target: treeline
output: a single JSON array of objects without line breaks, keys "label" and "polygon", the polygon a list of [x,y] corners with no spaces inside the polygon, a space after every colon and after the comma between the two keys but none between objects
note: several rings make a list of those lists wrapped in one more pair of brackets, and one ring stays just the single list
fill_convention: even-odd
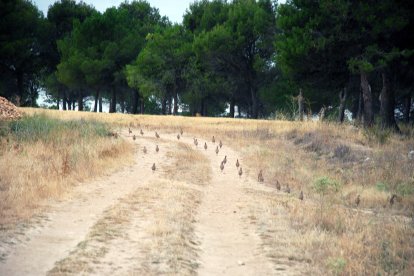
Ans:
[{"label": "treeline", "polygon": [[[62,108],[83,110],[86,99],[94,101],[93,111],[102,111],[102,102],[110,102],[110,112],[201,115],[206,116],[234,116],[236,106],[240,115],[252,118],[267,117],[281,113],[296,116],[302,110],[311,116],[319,111],[342,122],[346,108],[366,126],[371,126],[378,120],[383,127],[397,128],[396,119],[409,123],[413,119],[414,65],[414,6],[410,0],[383,0],[379,1],[327,0],[314,1],[292,0],[280,5],[270,0],[196,1],[188,7],[181,24],[173,24],[145,1],[125,2],[102,13],[87,4],[70,0],[61,0],[50,6],[45,18],[29,0],[0,0],[0,94],[23,106],[33,106],[41,88]],[[300,110],[296,107],[296,100],[302,100]]]}]

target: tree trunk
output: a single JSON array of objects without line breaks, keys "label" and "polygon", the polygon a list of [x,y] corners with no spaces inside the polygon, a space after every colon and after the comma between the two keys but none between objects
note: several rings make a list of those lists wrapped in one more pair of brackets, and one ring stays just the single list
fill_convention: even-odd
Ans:
[{"label": "tree trunk", "polygon": [[95,99],[94,108],[93,112],[97,112],[98,110],[99,94],[99,89],[97,89],[95,95]]},{"label": "tree trunk", "polygon": [[178,113],[178,96],[177,89],[174,89],[174,97],[173,101],[174,99],[173,115],[177,115]]},{"label": "tree trunk", "polygon": [[132,114],[137,114],[138,112],[138,104],[139,98],[138,91],[132,90]]},{"label": "tree trunk", "polygon": [[141,98],[140,109],[140,113],[143,114],[145,113],[145,103],[144,98]]},{"label": "tree trunk", "polygon": [[229,116],[230,118],[234,118],[235,112],[235,102],[233,94],[230,101],[230,112]]},{"label": "tree trunk", "polygon": [[112,98],[111,100],[109,113],[115,113],[116,111],[116,90],[114,86],[112,89]]},{"label": "tree trunk", "polygon": [[161,105],[162,111],[161,109],[162,115],[166,115],[167,103],[166,97],[165,97],[163,98],[162,99],[162,107]]},{"label": "tree trunk", "polygon": [[21,101],[24,90],[23,83],[23,73],[18,72],[16,73],[17,85],[17,93],[13,93],[12,96],[12,102],[18,107],[22,106],[21,105]]},{"label": "tree trunk", "polygon": [[356,114],[356,118],[357,122],[361,123],[363,120],[363,112],[364,107],[363,102],[363,97],[362,86],[360,89],[358,103],[358,109]]},{"label": "tree trunk", "polygon": [[297,98],[298,100],[298,108],[299,116],[299,120],[302,121],[304,120],[304,98],[302,93],[302,89],[300,89],[300,92]]},{"label": "tree trunk", "polygon": [[361,80],[361,84],[363,100],[363,123],[364,127],[371,127],[374,123],[373,105],[372,98],[372,94],[370,85],[369,85],[367,73],[363,72],[360,73]]},{"label": "tree trunk", "polygon": [[61,89],[60,94],[62,98],[62,108],[65,112],[67,109],[67,101],[66,94],[64,90],[62,90]]},{"label": "tree trunk", "polygon": [[400,131],[396,122],[395,117],[395,102],[394,91],[387,74],[384,71],[382,74],[382,81],[383,85],[380,96],[380,101],[381,105],[380,108],[381,122],[381,126],[383,129],[387,128],[391,128],[397,131]]},{"label": "tree trunk", "polygon": [[99,112],[102,113],[102,97],[100,94],[99,99],[99,107],[98,105],[99,109]]},{"label": "tree trunk", "polygon": [[324,120],[325,116],[325,107],[322,107],[319,113],[319,121],[323,122],[322,121]]},{"label": "tree trunk", "polygon": [[83,95],[82,90],[79,90],[78,95],[78,111],[83,111]]},{"label": "tree trunk", "polygon": [[65,97],[66,95],[65,100],[66,101],[68,110],[72,110],[71,102],[70,98],[70,94],[69,96],[68,91],[65,91]]},{"label": "tree trunk", "polygon": [[125,111],[125,102],[123,99],[120,101],[121,111],[124,115]]},{"label": "tree trunk", "polygon": [[411,95],[409,94],[404,97],[404,122],[408,124],[410,121],[411,103]]},{"label": "tree trunk", "polygon": [[338,119],[339,123],[343,123],[344,119],[345,105],[347,97],[347,90],[345,87],[339,94],[340,102],[339,111],[339,115]]},{"label": "tree trunk", "polygon": [[251,93],[252,107],[252,117],[255,119],[259,118],[258,117],[258,101],[255,89],[252,86],[250,89]]}]

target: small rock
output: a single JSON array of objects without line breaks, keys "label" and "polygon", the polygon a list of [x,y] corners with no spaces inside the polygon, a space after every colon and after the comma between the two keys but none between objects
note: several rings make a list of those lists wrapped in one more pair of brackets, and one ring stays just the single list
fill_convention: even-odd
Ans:
[{"label": "small rock", "polygon": [[233,211],[233,213],[237,213],[237,211]]},{"label": "small rock", "polygon": [[408,154],[408,159],[410,160],[414,160],[414,150],[411,150]]},{"label": "small rock", "polygon": [[239,260],[238,263],[239,266],[243,266],[246,264],[244,262]]}]

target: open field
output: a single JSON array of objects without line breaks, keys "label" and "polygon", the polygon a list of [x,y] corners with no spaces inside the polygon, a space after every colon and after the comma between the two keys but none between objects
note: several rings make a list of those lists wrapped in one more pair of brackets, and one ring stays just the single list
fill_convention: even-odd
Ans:
[{"label": "open field", "polygon": [[[19,140],[18,136],[3,137],[0,158],[1,200],[0,274],[18,274],[30,271],[34,274],[71,275],[83,274],[210,275],[307,275],[327,274],[336,275],[381,274],[414,275],[414,160],[409,158],[409,152],[414,150],[414,139],[408,128],[405,136],[362,130],[353,126],[313,122],[266,121],[219,118],[198,118],[47,111],[36,109],[22,109],[28,116],[44,112],[48,117],[68,122],[83,122],[78,128],[79,137],[73,129],[64,129],[57,134],[50,134],[49,139]],[[80,130],[98,122],[109,127],[109,132],[119,136],[95,135],[82,136]],[[240,177],[235,165],[238,158],[244,173]],[[219,167],[225,155],[228,159],[223,171]],[[57,253],[52,256],[42,251],[39,246]],[[215,150],[221,140],[224,145],[216,155]],[[258,182],[258,172],[262,170],[263,182]],[[177,140],[177,135],[182,129],[184,134]],[[193,142],[194,136],[198,139],[198,147]],[[302,191],[304,200],[298,199]],[[154,162],[157,170],[151,171]],[[161,137],[155,138],[155,130]],[[157,144],[160,152],[154,152]]]}]

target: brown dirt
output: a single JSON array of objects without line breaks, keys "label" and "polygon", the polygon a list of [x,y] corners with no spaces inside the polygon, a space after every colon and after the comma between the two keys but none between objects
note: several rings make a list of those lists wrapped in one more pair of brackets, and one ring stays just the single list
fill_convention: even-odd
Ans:
[{"label": "brown dirt", "polygon": [[6,99],[4,97],[0,97],[0,120],[13,120],[21,118],[22,114],[14,104],[10,102]]},{"label": "brown dirt", "polygon": [[[276,256],[266,249],[266,239],[259,218],[258,212],[269,214],[260,218],[270,220],[274,216],[270,207],[262,206],[263,210],[257,207],[265,196],[272,195],[275,191],[256,182],[256,173],[245,166],[237,152],[224,145],[217,156],[215,152],[215,144],[208,141],[208,151],[202,147],[205,141],[200,139],[196,152],[207,158],[207,171],[211,171],[211,179],[197,178],[198,171],[184,174],[182,183],[169,178],[169,157],[167,153],[177,151],[182,143],[192,146],[192,136],[186,135],[178,142],[174,134],[161,134],[161,139],[157,140],[147,132],[147,138],[137,137],[136,164],[114,174],[77,187],[71,200],[51,204],[50,210],[41,221],[30,229],[20,233],[20,238],[10,245],[9,240],[19,235],[0,235],[0,248],[3,255],[0,261],[0,275],[43,275],[49,272],[53,275],[102,274],[130,275],[135,274],[155,275],[160,274],[181,275],[301,275],[309,273],[310,265],[303,257],[295,255],[295,245],[287,246],[291,230],[284,213],[278,213],[280,221],[273,239],[284,239],[274,245],[279,252],[288,251],[290,255],[283,254]],[[237,157],[241,163],[245,173],[239,178],[235,164]],[[220,163],[226,154],[227,160],[224,171],[220,171]],[[152,151],[156,143],[161,145],[161,151],[157,154]],[[209,181],[201,185],[191,183],[191,174],[195,181]],[[157,172],[152,172],[150,168],[154,161],[157,165]],[[144,145],[148,150],[148,155],[141,152]],[[123,136],[128,139],[132,138],[124,131]],[[179,170],[192,170],[191,166]]]}]

